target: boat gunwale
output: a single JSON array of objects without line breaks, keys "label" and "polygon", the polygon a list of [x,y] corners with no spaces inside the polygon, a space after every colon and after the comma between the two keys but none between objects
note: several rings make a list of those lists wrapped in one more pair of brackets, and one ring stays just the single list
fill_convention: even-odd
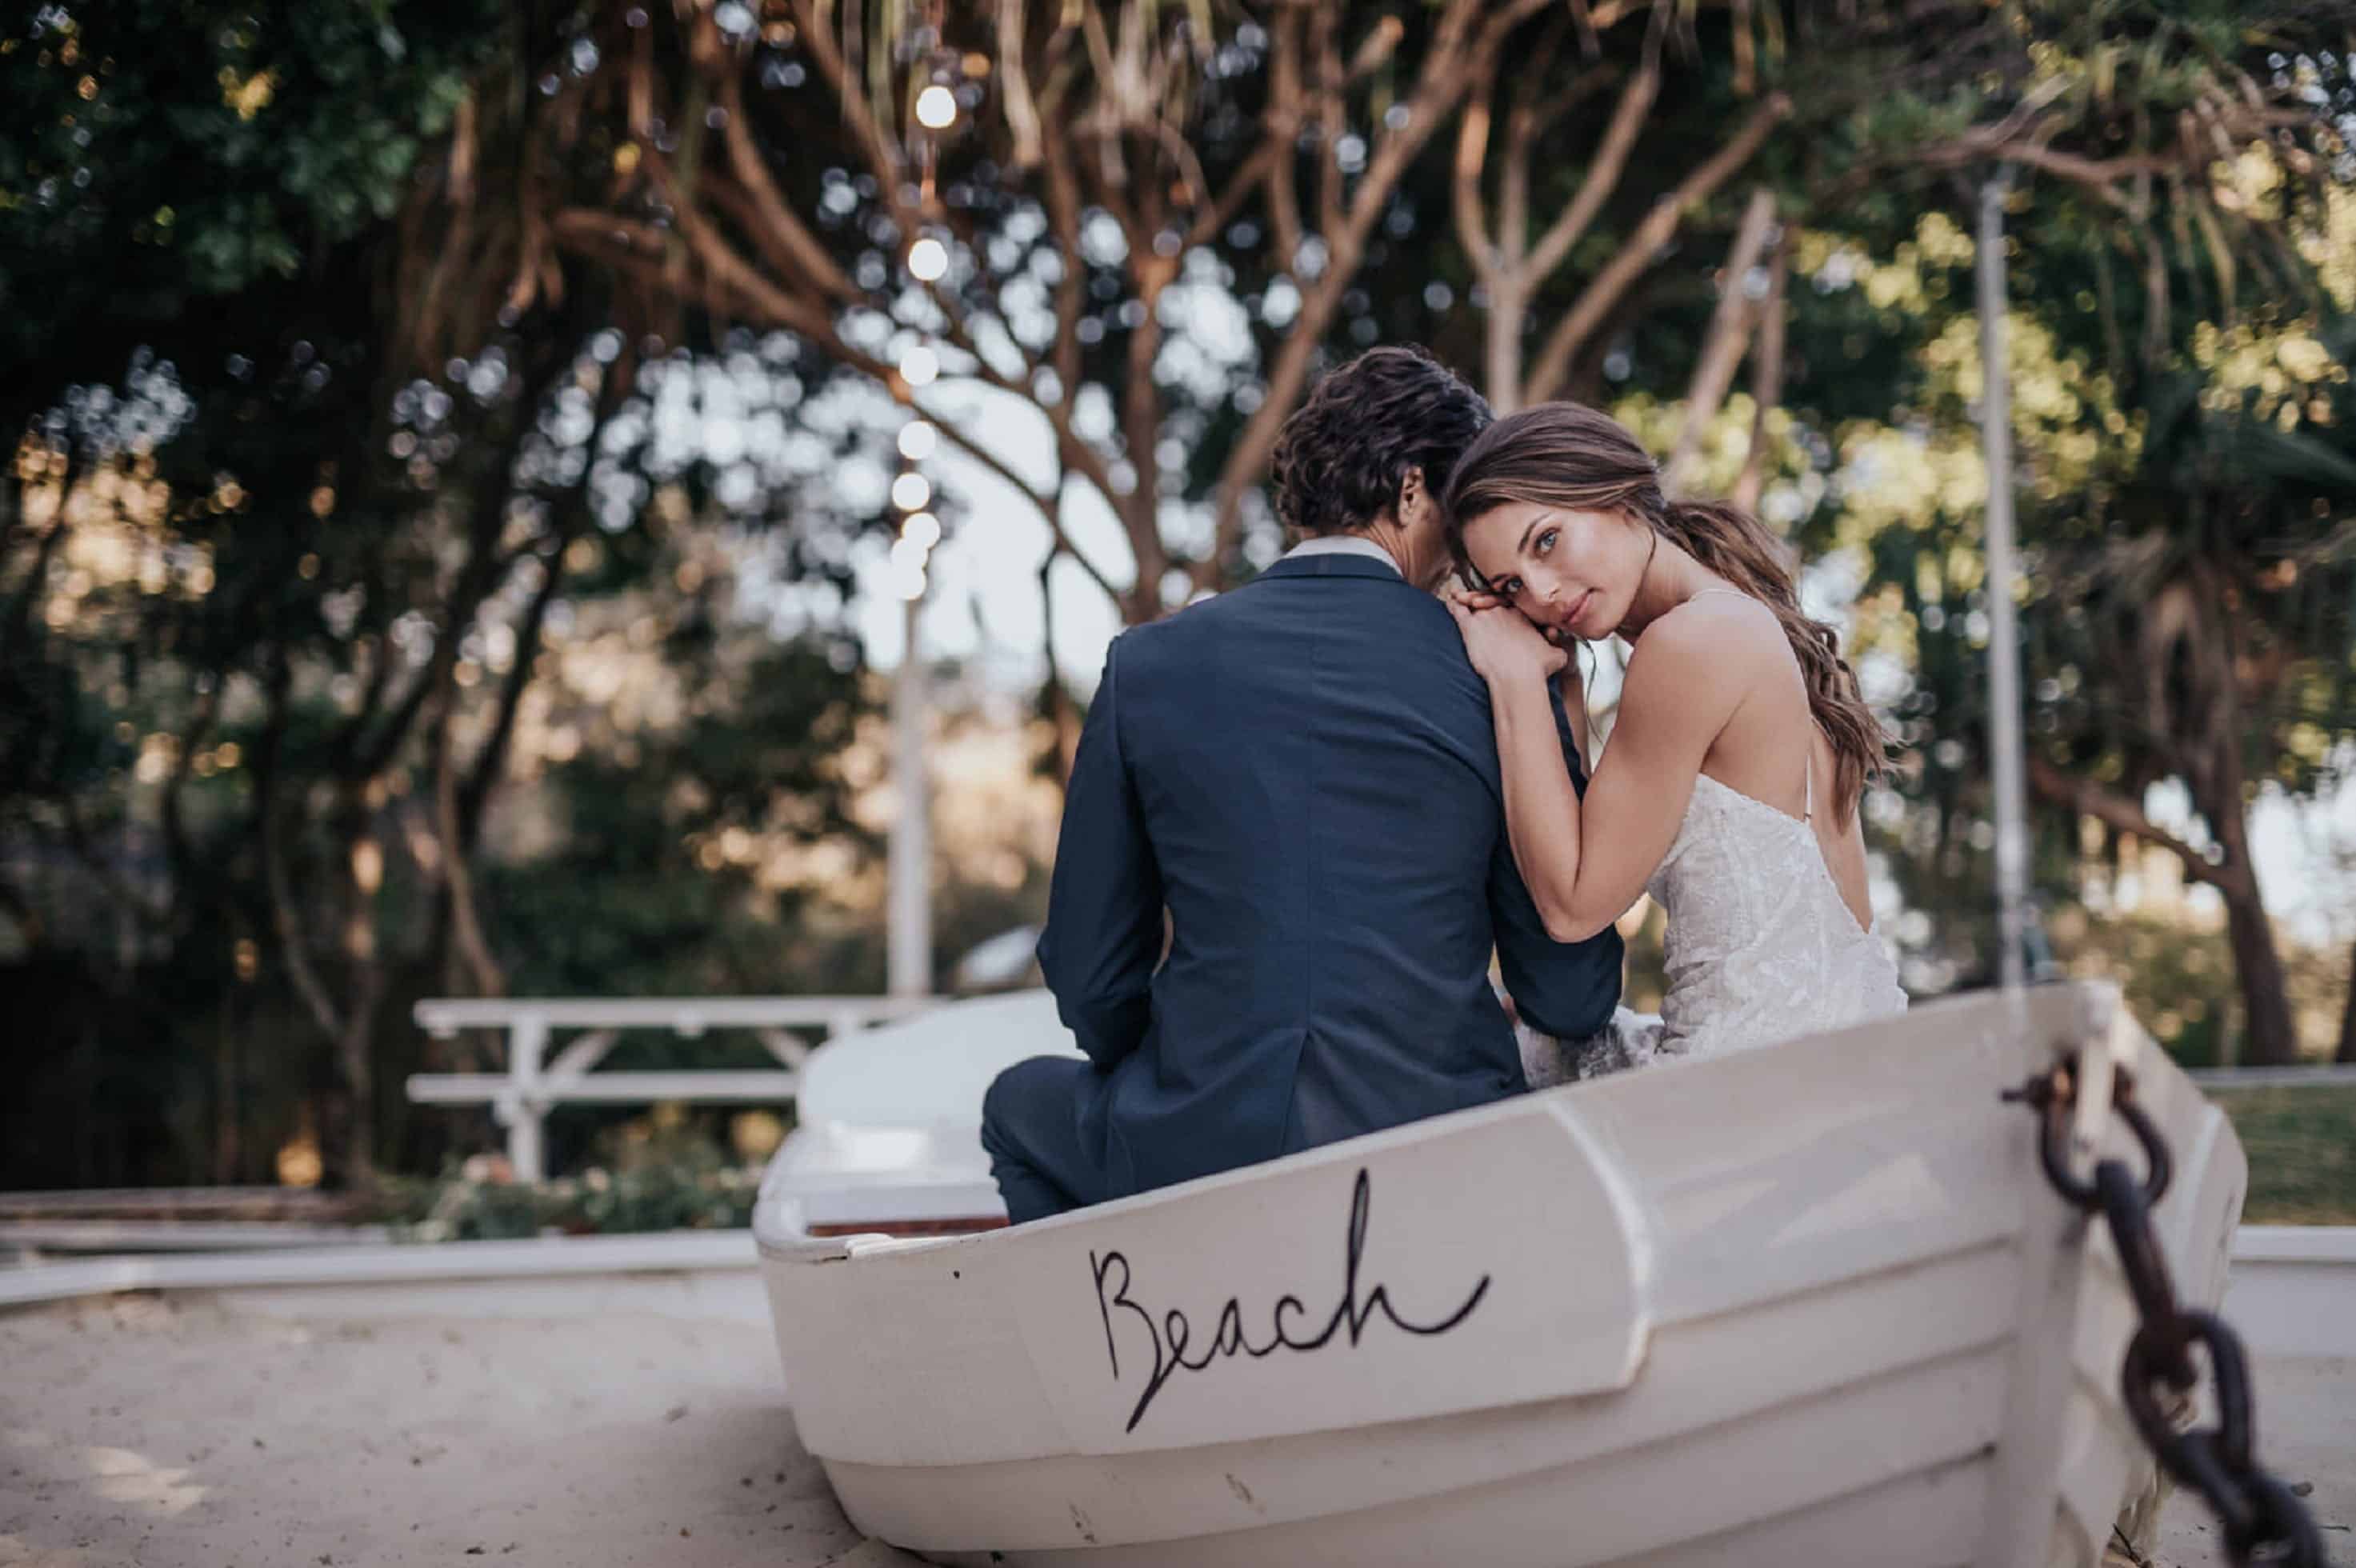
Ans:
[{"label": "boat gunwale", "polygon": [[[994,1230],[956,1235],[900,1237],[881,1230],[818,1237],[800,1230],[772,1232],[780,1210],[789,1214],[800,1206],[792,1197],[758,1202],[751,1227],[762,1257],[789,1263],[827,1262],[876,1257],[899,1257],[918,1251],[1044,1232],[1129,1215],[1337,1158],[1336,1150],[1379,1152],[1458,1130],[1528,1114],[1553,1114],[1553,1104],[1614,1083],[1624,1075],[1612,1075],[1516,1093],[1501,1100],[1416,1121]],[[1641,1069],[1649,1078],[1712,1069],[1734,1059],[1847,1036],[1879,1032],[1949,1011],[1961,1012],[1986,1007],[1984,993],[1968,993],[1937,999],[1895,1017],[1872,1020],[1723,1056],[1668,1058]],[[2026,999],[2031,1006],[2054,1004],[2062,996],[2075,995],[2081,1005],[2115,997],[2115,988],[2103,982],[2067,980],[2030,988]],[[1574,1126],[1581,1120],[1575,1115],[1561,1119]]]}]

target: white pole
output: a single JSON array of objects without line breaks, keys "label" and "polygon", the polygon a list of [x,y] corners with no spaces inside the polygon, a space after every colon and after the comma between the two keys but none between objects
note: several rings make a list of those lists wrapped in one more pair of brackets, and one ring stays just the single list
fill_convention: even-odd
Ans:
[{"label": "white pole", "polygon": [[930,919],[931,802],[926,745],[929,705],[928,680],[922,651],[920,620],[923,601],[920,596],[905,604],[903,655],[892,689],[894,795],[897,805],[889,838],[887,913],[887,985],[893,996],[922,996],[931,992],[931,929]]},{"label": "white pole", "polygon": [[1987,484],[1986,520],[1987,599],[1989,620],[1989,735],[1995,822],[2000,985],[2015,992],[2024,984],[2028,852],[2019,651],[2014,588],[2016,574],[2007,351],[2003,209],[2012,178],[2007,165],[1981,187],[1976,268],[1983,391],[1980,413]]},{"label": "white pole", "polygon": [[509,1034],[509,1074],[516,1091],[508,1128],[509,1158],[512,1178],[520,1183],[537,1183],[545,1179],[542,1123],[546,1107],[540,1096],[542,1061],[549,1028],[546,1017],[535,1013],[526,1013],[515,1018]]}]

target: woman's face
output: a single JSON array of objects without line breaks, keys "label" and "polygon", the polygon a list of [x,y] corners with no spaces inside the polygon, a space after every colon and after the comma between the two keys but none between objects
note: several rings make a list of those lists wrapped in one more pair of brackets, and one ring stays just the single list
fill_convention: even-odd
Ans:
[{"label": "woman's face", "polygon": [[1606,638],[1625,620],[1641,579],[1646,544],[1642,529],[1619,512],[1578,510],[1538,502],[1509,501],[1468,521],[1462,532],[1466,553],[1489,587],[1537,625],[1590,641]]}]

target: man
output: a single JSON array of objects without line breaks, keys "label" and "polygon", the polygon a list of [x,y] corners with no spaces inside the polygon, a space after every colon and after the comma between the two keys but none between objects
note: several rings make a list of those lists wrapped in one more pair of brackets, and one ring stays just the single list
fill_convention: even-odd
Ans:
[{"label": "man", "polygon": [[[1325,378],[1285,426],[1274,459],[1278,514],[1304,542],[1249,585],[1115,639],[1075,760],[1039,961],[1086,1059],[1036,1058],[1003,1072],[985,1097],[982,1136],[1012,1219],[1018,1223],[1512,1095],[1526,1087],[1515,1036],[1487,977],[1493,948],[1524,1020],[1551,1036],[1584,1038],[1607,1025],[1619,993],[1622,948],[1615,931],[1571,947],[1551,942],[1516,871],[1505,832],[1489,699],[1445,607],[1430,594],[1451,566],[1437,502],[1454,460],[1491,417],[1479,395],[1419,349],[1374,349]],[[1585,784],[1558,703],[1576,783]]]}]

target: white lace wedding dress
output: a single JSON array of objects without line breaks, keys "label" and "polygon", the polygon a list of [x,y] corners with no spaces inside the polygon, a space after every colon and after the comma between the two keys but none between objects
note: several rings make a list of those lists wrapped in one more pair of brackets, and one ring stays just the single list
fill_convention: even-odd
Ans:
[{"label": "white lace wedding dress", "polygon": [[1796,818],[1704,775],[1699,777],[1679,832],[1646,889],[1665,909],[1666,993],[1658,1017],[1621,1009],[1603,1036],[1567,1042],[1522,1026],[1518,1032],[1526,1073],[1533,1089],[1639,1066],[1658,1058],[1717,1055],[1902,1013],[1908,1004],[1888,950],[1873,928],[1860,927],[1829,872],[1813,826],[1813,778],[1807,791],[1808,818]]}]

